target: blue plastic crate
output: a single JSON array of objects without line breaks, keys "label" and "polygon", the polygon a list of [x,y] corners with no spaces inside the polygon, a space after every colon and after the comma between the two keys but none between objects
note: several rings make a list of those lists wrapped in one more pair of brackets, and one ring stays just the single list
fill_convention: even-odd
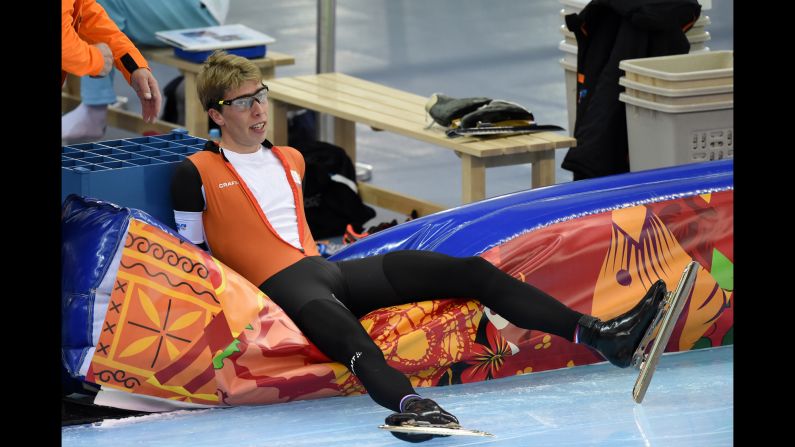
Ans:
[{"label": "blue plastic crate", "polygon": [[[267,52],[267,45],[259,45],[250,47],[230,48],[224,49],[225,52],[243,57],[249,59],[253,59],[264,58]],[[199,64],[203,63],[215,50],[199,51],[188,51],[175,47],[174,48],[174,56]]]},{"label": "blue plastic crate", "polygon": [[179,129],[167,134],[72,145],[62,147],[62,201],[71,193],[107,201],[122,206],[140,209],[148,213],[167,226],[175,227],[170,195],[170,182],[176,164],[191,154],[200,151],[207,140],[188,135],[186,130]]}]

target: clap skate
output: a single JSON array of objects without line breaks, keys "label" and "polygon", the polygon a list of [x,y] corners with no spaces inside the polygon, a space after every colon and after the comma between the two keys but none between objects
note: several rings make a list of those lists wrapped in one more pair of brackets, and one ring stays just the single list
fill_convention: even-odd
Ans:
[{"label": "clap skate", "polygon": [[669,340],[675,325],[694,286],[700,264],[692,260],[685,269],[675,291],[667,292],[660,305],[660,310],[652,323],[647,330],[632,358],[632,365],[638,367],[640,372],[633,388],[633,398],[637,403],[641,403],[654,373],[659,359]]},{"label": "clap skate", "polygon": [[394,413],[387,417],[384,425],[380,425],[379,429],[388,430],[394,436],[404,441],[411,442],[423,442],[436,437],[445,437],[454,435],[475,436],[494,436],[486,432],[461,427],[458,420],[455,416],[441,408],[437,403],[430,399],[424,399],[417,396],[405,404],[404,412]]},{"label": "clap skate", "polygon": [[465,428],[455,423],[444,425],[403,423],[405,424],[399,426],[387,425],[379,425],[378,428],[392,432],[393,434],[398,433],[405,435],[398,438],[410,442],[420,442],[431,439],[434,437],[459,436],[471,436],[494,437],[494,435],[484,431]]}]

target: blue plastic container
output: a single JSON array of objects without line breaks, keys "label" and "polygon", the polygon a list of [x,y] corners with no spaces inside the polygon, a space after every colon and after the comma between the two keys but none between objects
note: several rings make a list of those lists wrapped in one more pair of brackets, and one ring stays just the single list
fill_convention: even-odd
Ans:
[{"label": "blue plastic container", "polygon": [[[256,59],[265,57],[267,50],[267,46],[265,45],[258,46],[224,49],[224,51],[230,54],[234,54],[249,59]],[[188,51],[175,47],[174,52],[175,56],[199,64],[203,63],[215,50],[199,51]]]},{"label": "blue plastic container", "polygon": [[175,227],[170,196],[170,181],[176,165],[187,156],[198,151],[206,140],[188,135],[186,130],[178,129],[167,134],[72,145],[62,147],[62,203],[70,193],[114,203],[120,206],[141,209],[171,228]]}]

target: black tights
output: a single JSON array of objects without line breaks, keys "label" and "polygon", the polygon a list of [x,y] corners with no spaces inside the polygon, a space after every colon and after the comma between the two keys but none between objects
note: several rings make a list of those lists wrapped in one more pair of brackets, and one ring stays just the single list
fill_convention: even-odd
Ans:
[{"label": "black tights", "polygon": [[571,340],[581,314],[569,308],[545,293],[504,273],[480,257],[457,258],[433,252],[406,250],[371,257],[331,263],[320,257],[306,258],[279,272],[261,285],[260,289],[278,304],[314,344],[331,359],[347,366],[378,404],[398,412],[400,400],[406,395],[416,393],[405,376],[387,364],[382,353],[357,320],[375,309],[431,299],[454,298],[475,299],[519,327],[547,332]]}]

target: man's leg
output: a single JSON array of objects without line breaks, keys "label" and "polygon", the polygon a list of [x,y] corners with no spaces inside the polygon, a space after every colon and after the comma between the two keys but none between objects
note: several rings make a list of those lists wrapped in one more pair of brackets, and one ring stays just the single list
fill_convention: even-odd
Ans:
[{"label": "man's leg", "polygon": [[338,263],[345,276],[358,279],[348,282],[351,298],[350,308],[358,317],[378,308],[431,299],[450,298],[476,299],[516,325],[524,328],[541,330],[572,340],[577,323],[582,314],[571,309],[532,285],[517,280],[501,271],[481,257],[457,258],[429,251],[406,250],[393,252],[374,257],[345,261]]},{"label": "man's leg", "polygon": [[299,312],[294,321],[305,335],[325,354],[333,360],[346,366],[360,381],[375,402],[394,411],[400,411],[400,403],[404,396],[416,394],[408,379],[401,373],[388,365],[381,351],[350,311],[337,302],[327,299],[319,299],[307,303]]},{"label": "man's leg", "polygon": [[343,275],[336,265],[318,256],[305,258],[276,274],[258,287],[276,302],[295,323],[306,337],[331,359],[344,365],[360,380],[367,391],[378,404],[395,411],[401,411],[401,404],[404,398],[416,394],[408,379],[400,372],[388,365],[380,349],[347,307],[347,290]]},{"label": "man's leg", "polygon": [[[416,421],[439,425],[458,424],[458,419],[430,399],[424,399],[416,393],[406,376],[388,365],[380,349],[373,341],[353,314],[339,302],[327,299],[309,301],[299,312],[295,322],[306,336],[323,352],[333,360],[343,364],[357,377],[375,402],[396,412],[386,417],[385,422],[390,425],[399,425]],[[396,433],[392,432],[394,436],[407,441],[416,442],[432,439],[433,435]]]},{"label": "man's leg", "polygon": [[87,76],[81,77],[81,104],[73,110],[62,116],[62,140],[68,144],[89,141],[96,141],[104,135],[107,118],[107,107],[116,101],[116,95],[113,86],[115,67],[106,77],[94,78]]},{"label": "man's leg", "polygon": [[429,299],[450,298],[462,298],[475,299],[518,326],[526,329],[539,330],[557,335],[568,340],[584,344],[595,349],[613,364],[622,367],[628,366],[635,348],[653,319],[665,292],[665,283],[658,281],[632,310],[605,322],[573,310],[536,287],[518,280],[503,272],[481,257],[458,258],[427,251],[406,250],[393,252],[380,256],[337,263],[348,276],[366,279],[359,282],[348,282],[351,299],[350,307],[356,315],[360,316],[376,308]]},{"label": "man's leg", "polygon": [[[349,282],[364,282],[366,278],[346,277],[337,265],[319,257],[307,257],[278,273],[260,285],[260,289],[275,301],[318,348],[333,360],[343,364],[357,377],[375,402],[396,412],[386,418],[387,424],[399,424],[413,420],[442,425],[459,423],[457,418],[429,399],[424,399],[417,394],[404,374],[389,366],[380,349],[373,341],[348,307],[349,299]],[[433,435],[412,435],[401,433],[391,433],[396,437],[411,441],[430,439]]]}]

